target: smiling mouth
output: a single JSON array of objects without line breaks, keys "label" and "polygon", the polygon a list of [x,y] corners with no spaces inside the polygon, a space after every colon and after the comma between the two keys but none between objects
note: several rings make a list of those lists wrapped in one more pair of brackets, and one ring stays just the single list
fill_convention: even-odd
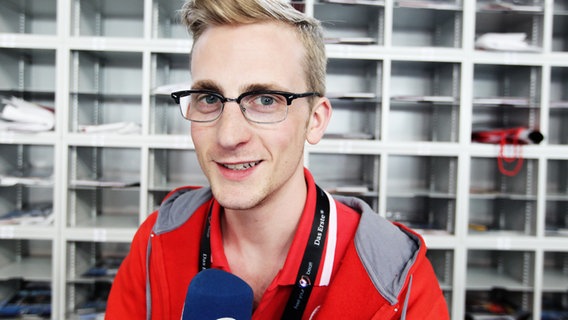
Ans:
[{"label": "smiling mouth", "polygon": [[248,169],[254,167],[260,163],[262,161],[254,161],[256,162],[252,162],[233,164],[222,164],[222,166],[228,169],[233,170],[239,171]]}]

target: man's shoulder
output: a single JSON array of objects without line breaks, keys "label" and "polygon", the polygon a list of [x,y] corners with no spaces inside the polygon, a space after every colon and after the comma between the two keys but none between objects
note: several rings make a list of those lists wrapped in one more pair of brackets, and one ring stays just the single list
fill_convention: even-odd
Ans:
[{"label": "man's shoulder", "polygon": [[212,197],[211,189],[208,187],[199,188],[189,187],[183,187],[170,192],[164,200],[156,214],[157,216],[156,221],[153,227],[153,231],[157,234],[168,232],[176,229],[182,225],[193,215],[195,211],[211,199]]},{"label": "man's shoulder", "polygon": [[353,241],[353,245],[351,249],[356,251],[358,259],[346,263],[361,263],[371,281],[385,299],[391,303],[395,303],[411,271],[412,266],[421,260],[425,254],[425,244],[419,235],[406,228],[402,228],[385,219],[375,212],[362,200],[350,197],[335,197],[338,201],[360,213],[361,217]]}]

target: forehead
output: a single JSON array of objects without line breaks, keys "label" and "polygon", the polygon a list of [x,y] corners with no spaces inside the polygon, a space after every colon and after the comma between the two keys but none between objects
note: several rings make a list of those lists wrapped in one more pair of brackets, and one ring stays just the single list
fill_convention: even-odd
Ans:
[{"label": "forehead", "polygon": [[191,63],[192,81],[213,81],[230,90],[236,86],[245,86],[258,83],[277,83],[286,88],[293,89],[305,89],[305,75],[303,71],[305,50],[297,33],[291,26],[275,22],[241,25],[217,26],[208,28],[195,43],[192,54]]}]

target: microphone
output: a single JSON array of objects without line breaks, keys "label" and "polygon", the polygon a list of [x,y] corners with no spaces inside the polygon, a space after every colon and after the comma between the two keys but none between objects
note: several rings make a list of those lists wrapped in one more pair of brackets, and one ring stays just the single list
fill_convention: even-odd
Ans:
[{"label": "microphone", "polygon": [[250,320],[252,317],[253,299],[253,290],[244,280],[230,273],[217,269],[207,269],[198,273],[189,284],[183,309],[181,320]]}]

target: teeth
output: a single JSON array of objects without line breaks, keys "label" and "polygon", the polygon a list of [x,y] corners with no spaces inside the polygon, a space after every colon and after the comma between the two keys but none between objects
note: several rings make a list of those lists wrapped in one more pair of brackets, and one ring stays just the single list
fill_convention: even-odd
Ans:
[{"label": "teeth", "polygon": [[250,163],[231,164],[223,164],[223,166],[229,169],[234,170],[245,170],[253,167],[257,165],[260,162],[248,162]]}]

